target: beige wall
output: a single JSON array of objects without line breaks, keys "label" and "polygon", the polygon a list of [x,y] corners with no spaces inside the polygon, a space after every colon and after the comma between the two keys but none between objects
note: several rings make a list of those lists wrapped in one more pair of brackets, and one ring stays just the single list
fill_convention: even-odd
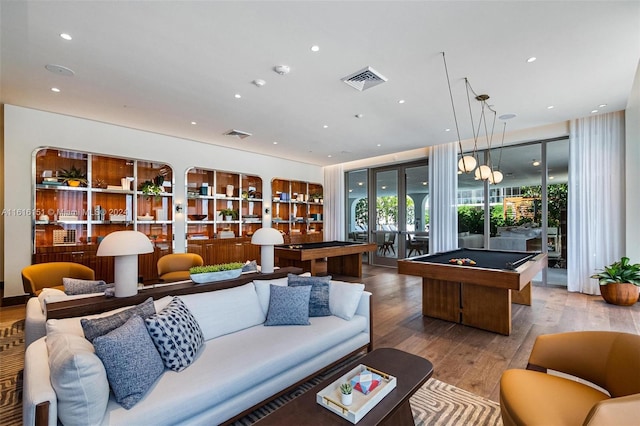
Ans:
[{"label": "beige wall", "polygon": [[639,64],[625,114],[626,147],[625,151],[626,197],[626,256],[630,258],[633,263],[640,263],[640,172],[640,66]]},{"label": "beige wall", "polygon": [[[263,194],[271,194],[271,180],[275,178],[298,180],[323,183],[323,172],[321,167],[243,151],[82,119],[9,105],[5,105],[4,114],[5,139],[4,148],[4,174],[7,185],[3,185],[5,208],[10,209],[32,209],[32,154],[39,147],[47,146],[161,162],[173,166],[176,203],[185,201],[185,174],[188,168],[196,167],[258,175],[263,179]],[[23,294],[20,270],[31,263],[31,221],[29,217],[12,215],[3,217],[5,232],[4,244],[5,298]],[[184,252],[185,232],[184,215],[175,219],[174,231],[176,252]],[[263,202],[263,208],[270,207],[270,197],[266,196]],[[264,216],[265,225],[270,225],[270,217]]]}]

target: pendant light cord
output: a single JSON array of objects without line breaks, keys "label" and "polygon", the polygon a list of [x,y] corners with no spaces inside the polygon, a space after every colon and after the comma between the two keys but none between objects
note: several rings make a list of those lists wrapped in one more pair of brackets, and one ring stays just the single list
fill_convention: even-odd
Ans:
[{"label": "pendant light cord", "polygon": [[460,135],[456,112],[452,93],[448,69],[445,56],[445,52],[441,52],[442,54],[443,60],[447,81],[448,87],[453,113],[459,147],[461,157],[463,156],[463,152]]}]

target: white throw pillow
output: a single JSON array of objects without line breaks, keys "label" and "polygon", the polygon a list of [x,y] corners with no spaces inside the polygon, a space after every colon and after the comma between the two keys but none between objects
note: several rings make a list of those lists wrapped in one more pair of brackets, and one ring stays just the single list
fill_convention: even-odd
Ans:
[{"label": "white throw pillow", "polygon": [[364,284],[357,284],[338,281],[331,281],[329,295],[329,307],[332,314],[348,321],[352,319],[357,309],[363,292],[365,287]]},{"label": "white throw pillow", "polygon": [[249,283],[239,287],[196,294],[182,295],[180,297],[199,324],[206,341],[217,337],[264,323],[266,317],[262,309],[253,283]]},{"label": "white throw pillow", "polygon": [[[254,280],[255,289],[258,296],[259,301],[265,316],[267,315],[270,299],[270,284],[281,286],[288,286],[288,277],[284,277],[280,278],[268,280]],[[308,272],[303,273],[298,276],[305,277],[310,277],[312,273]]]},{"label": "white throw pillow", "polygon": [[104,366],[95,353],[93,345],[83,337],[71,334],[58,333],[45,338],[49,355],[50,379],[57,396],[57,410],[60,421],[66,425],[92,425],[101,424],[104,416],[109,399],[109,386]]}]

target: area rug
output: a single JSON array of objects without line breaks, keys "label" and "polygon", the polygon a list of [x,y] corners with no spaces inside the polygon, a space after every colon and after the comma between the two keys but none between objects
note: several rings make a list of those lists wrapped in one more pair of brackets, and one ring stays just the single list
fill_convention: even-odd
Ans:
[{"label": "area rug", "polygon": [[[416,426],[447,425],[501,426],[499,404],[435,379],[431,379],[410,398]],[[24,354],[24,320],[8,323],[0,323],[0,419],[3,426],[22,425],[22,381]],[[329,371],[312,379],[234,423],[234,426],[248,426],[313,387],[343,365],[338,365]]]}]

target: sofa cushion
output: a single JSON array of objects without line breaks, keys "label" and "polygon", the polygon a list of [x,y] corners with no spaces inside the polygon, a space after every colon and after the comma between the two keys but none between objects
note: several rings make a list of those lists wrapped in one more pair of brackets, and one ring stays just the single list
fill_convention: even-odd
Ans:
[{"label": "sofa cushion", "polygon": [[328,316],[332,314],[329,307],[329,284],[332,276],[325,276],[321,277],[315,276],[307,277],[303,277],[293,274],[288,274],[288,286],[299,286],[312,285],[309,304],[309,317],[313,317]]},{"label": "sofa cushion", "polygon": [[134,315],[126,323],[105,335],[97,337],[93,342],[97,355],[102,361],[106,370],[107,378],[117,400],[124,408],[129,409],[141,400],[164,370],[163,361],[148,333],[143,320],[140,316]]},{"label": "sofa cushion", "polygon": [[348,321],[352,319],[356,311],[364,289],[364,284],[359,284],[336,281],[331,281],[329,293],[329,306],[332,314]]},{"label": "sofa cushion", "polygon": [[[106,317],[133,307],[129,306],[111,310],[103,313],[84,316],[83,318],[78,317],[59,319],[50,319],[46,321],[46,333],[47,335],[55,333],[69,333],[84,337],[85,335],[81,323],[81,319],[92,319]],[[168,305],[173,298],[173,296],[166,296],[162,298],[154,301],[155,311],[158,312]],[[85,295],[80,295],[78,296],[67,296],[67,298],[81,298]]]},{"label": "sofa cushion", "polygon": [[38,296],[37,296],[41,306],[42,312],[46,312],[46,303],[53,301],[64,300],[67,296],[64,291],[52,288],[43,288]]},{"label": "sofa cushion", "polygon": [[310,325],[309,318],[309,302],[311,290],[311,286],[307,285],[294,287],[286,287],[275,285],[271,285],[271,289],[269,307],[266,320],[264,326],[291,325]]},{"label": "sofa cushion", "polygon": [[[270,288],[270,284],[281,286],[288,286],[288,277],[284,277],[280,278],[268,280],[255,280],[253,281],[258,298],[263,311],[266,317],[269,306]],[[310,277],[311,275],[309,271],[299,275],[301,277]]]},{"label": "sofa cushion", "polygon": [[109,386],[105,369],[102,363],[95,353],[93,345],[81,336],[70,334],[59,333],[45,338],[49,356],[50,379],[57,396],[58,414],[60,420],[64,425],[82,424],[91,425],[100,424],[104,416],[109,398]]},{"label": "sofa cushion", "polygon": [[96,337],[101,336],[121,326],[130,318],[134,315],[138,315],[144,319],[156,313],[156,312],[152,297],[150,297],[138,305],[120,312],[104,317],[89,319],[82,318],[81,323],[86,339],[92,342]]},{"label": "sofa cushion", "polygon": [[175,371],[181,371],[192,363],[204,342],[204,336],[198,323],[180,297],[175,297],[167,307],[160,312],[145,319],[145,323],[151,337],[166,367]]},{"label": "sofa cushion", "polygon": [[203,293],[179,296],[199,323],[205,340],[207,340],[263,323],[265,319],[265,314],[260,305],[253,283],[249,283],[239,287]]},{"label": "sofa cushion", "polygon": [[103,293],[108,286],[105,281],[101,280],[86,280],[74,278],[63,277],[62,279],[64,288],[64,292],[68,295],[88,294],[93,293]]}]

